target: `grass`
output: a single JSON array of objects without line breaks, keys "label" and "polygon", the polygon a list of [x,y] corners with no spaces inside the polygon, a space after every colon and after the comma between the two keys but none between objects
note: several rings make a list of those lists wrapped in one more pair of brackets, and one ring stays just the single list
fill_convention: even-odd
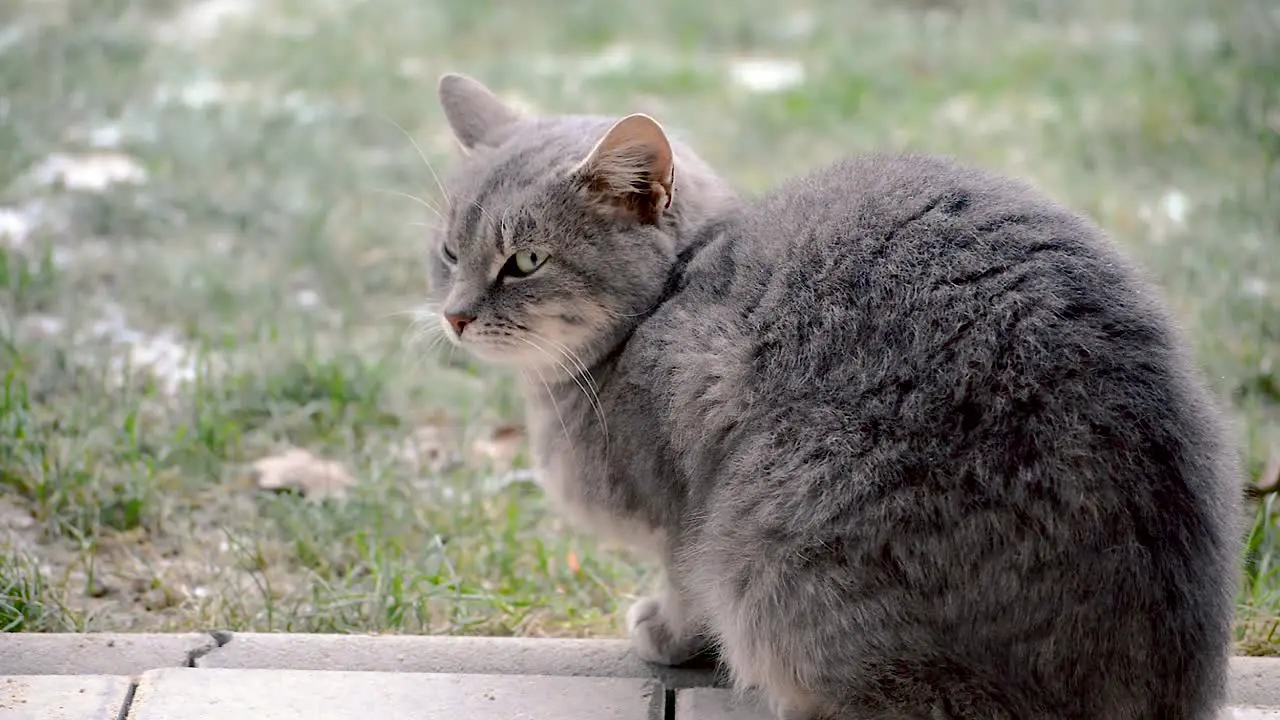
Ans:
[{"label": "grass", "polygon": [[[448,69],[474,74],[513,99],[545,111],[652,112],[746,190],[758,190],[840,153],[892,147],[948,153],[1029,179],[1106,225],[1165,287],[1216,390],[1235,410],[1253,478],[1280,444],[1280,280],[1280,14],[1265,0],[1205,4],[1184,0],[976,1],[825,0],[802,3],[564,3],[548,8],[441,0],[110,0],[8,0],[0,43],[0,628],[11,630],[207,628],[553,635],[617,634],[619,612],[649,579],[650,567],[566,530],[535,489],[502,474],[525,464],[522,451],[482,452],[496,429],[520,422],[520,405],[509,381],[456,356],[407,344],[404,312],[423,298],[421,208],[395,192],[432,196],[435,182],[408,138],[438,167],[453,161],[453,145],[434,99],[434,78]],[[1239,610],[1241,649],[1258,654],[1280,650],[1280,503],[1273,495],[1257,501]],[[252,463],[293,446],[339,462],[358,480],[342,500],[263,491],[253,481]],[[780,87],[763,90],[749,59],[765,60]],[[429,458],[406,450],[425,430],[434,438]]]}]

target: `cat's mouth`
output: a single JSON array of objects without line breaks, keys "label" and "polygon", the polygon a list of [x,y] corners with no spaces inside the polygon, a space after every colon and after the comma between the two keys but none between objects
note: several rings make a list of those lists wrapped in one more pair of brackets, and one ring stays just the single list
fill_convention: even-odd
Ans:
[{"label": "cat's mouth", "polygon": [[566,373],[575,374],[580,364],[577,354],[565,344],[549,336],[526,328],[504,327],[494,327],[482,321],[472,320],[459,333],[456,323],[452,323],[446,318],[441,318],[445,333],[450,342],[484,362],[517,370],[551,374]]}]

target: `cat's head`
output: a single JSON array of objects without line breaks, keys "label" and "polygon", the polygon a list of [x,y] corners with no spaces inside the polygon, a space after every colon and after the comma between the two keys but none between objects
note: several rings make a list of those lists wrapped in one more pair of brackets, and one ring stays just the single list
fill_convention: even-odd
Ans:
[{"label": "cat's head", "polygon": [[447,208],[429,253],[431,294],[443,331],[453,342],[483,360],[539,373],[577,374],[579,364],[590,364],[609,351],[660,299],[690,224],[706,216],[717,198],[728,197],[719,180],[686,149],[672,142],[656,121],[640,113],[619,119],[589,116],[532,116],[516,111],[472,78],[450,74],[439,80],[439,100],[463,155],[443,187]]}]

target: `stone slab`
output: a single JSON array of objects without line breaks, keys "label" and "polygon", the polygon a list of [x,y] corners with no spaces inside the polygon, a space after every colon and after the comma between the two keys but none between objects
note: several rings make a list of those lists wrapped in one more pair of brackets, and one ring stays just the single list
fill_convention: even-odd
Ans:
[{"label": "stone slab", "polygon": [[[102,634],[0,634],[0,682],[7,675],[134,675],[157,668],[183,668],[190,664],[209,669],[270,669],[328,671],[377,671],[405,673],[591,677],[658,680],[675,689],[715,687],[715,676],[707,669],[671,669],[648,665],[635,657],[627,640],[569,640],[427,636],[190,633],[174,635]],[[1280,658],[1236,657],[1231,666],[1230,702],[1237,707],[1231,720],[1280,720]],[[699,710],[698,695],[681,695],[685,712],[713,713],[719,695],[712,693],[703,702],[714,703]],[[731,705],[733,717],[753,718],[751,706]]]},{"label": "stone slab", "polygon": [[1280,657],[1240,657],[1232,658],[1229,696],[1232,703],[1238,706],[1280,708]]},{"label": "stone slab", "polygon": [[738,697],[726,690],[718,689],[699,688],[678,691],[676,695],[674,720],[776,720],[776,716],[772,715],[758,703]]},{"label": "stone slab", "polygon": [[[723,675],[713,674],[708,665],[700,668],[665,668],[644,663],[635,656],[627,640],[598,639],[594,640],[426,636],[289,634],[237,633],[227,635],[227,642],[197,660],[197,666],[215,668],[275,668],[309,670],[343,670],[477,674],[546,675],[655,678],[672,688],[725,687]],[[1280,658],[1233,657],[1230,682],[1231,703],[1247,707],[1280,707]]]},{"label": "stone slab", "polygon": [[0,720],[119,720],[132,684],[130,678],[121,676],[86,675],[9,675],[0,678]]},{"label": "stone slab", "polygon": [[412,718],[416,720],[633,720],[662,720],[664,694],[654,681],[631,678],[589,678],[326,671],[205,669],[160,669],[142,675],[127,720],[243,720],[248,717],[275,720],[352,720],[368,718]]},{"label": "stone slab", "polygon": [[708,669],[667,668],[651,665],[636,658],[627,640],[600,640],[426,636],[233,633],[222,646],[198,659],[195,666],[203,668],[334,670],[513,675],[544,675],[636,678],[656,678],[672,688],[714,686],[717,678]]},{"label": "stone slab", "polygon": [[[677,691],[675,705],[675,720],[776,720],[775,716],[766,711],[759,703],[737,697],[728,691],[720,689],[699,688]],[[1280,720],[1280,707],[1236,707],[1226,708],[1218,720]]]},{"label": "stone slab", "polygon": [[0,675],[135,675],[151,669],[166,667],[186,667],[193,657],[215,648],[216,642],[212,636],[201,633],[167,634],[73,633],[2,633],[0,637]]}]

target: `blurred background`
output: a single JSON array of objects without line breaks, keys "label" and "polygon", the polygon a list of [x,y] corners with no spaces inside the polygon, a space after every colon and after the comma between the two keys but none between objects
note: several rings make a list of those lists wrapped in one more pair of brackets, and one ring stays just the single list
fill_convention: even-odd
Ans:
[{"label": "blurred background", "polygon": [[1164,287],[1217,391],[1235,412],[1246,452],[1252,528],[1240,601],[1239,641],[1246,652],[1280,652],[1280,504],[1274,491],[1280,464],[1280,4],[1272,0],[804,0],[736,3],[424,0],[0,0],[0,617],[0,629],[25,631],[231,629],[547,635],[619,635],[621,611],[649,579],[650,566],[567,531],[528,480],[519,398],[509,381],[417,336],[411,311],[424,300],[424,240],[441,197],[434,176],[455,161],[454,145],[434,96],[439,74],[461,70],[531,112],[652,113],[748,193],[841,154],[882,148],[941,152],[1028,179],[1106,226]]}]

